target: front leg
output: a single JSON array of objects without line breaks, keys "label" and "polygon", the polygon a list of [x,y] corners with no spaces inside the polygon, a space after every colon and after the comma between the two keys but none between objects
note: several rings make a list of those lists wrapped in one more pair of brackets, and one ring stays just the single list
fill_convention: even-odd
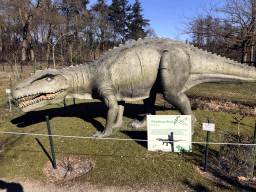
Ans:
[{"label": "front leg", "polygon": [[117,118],[118,112],[118,103],[115,96],[113,95],[108,95],[108,96],[104,98],[104,102],[106,105],[108,109],[107,114],[106,124],[104,128],[103,132],[97,132],[92,136],[97,136],[97,138],[101,138],[106,137],[112,134],[112,130],[113,126],[114,123]]},{"label": "front leg", "polygon": [[120,128],[122,125],[122,120],[124,111],[124,107],[125,103],[124,101],[119,101],[118,104],[118,114],[113,126],[113,128]]}]

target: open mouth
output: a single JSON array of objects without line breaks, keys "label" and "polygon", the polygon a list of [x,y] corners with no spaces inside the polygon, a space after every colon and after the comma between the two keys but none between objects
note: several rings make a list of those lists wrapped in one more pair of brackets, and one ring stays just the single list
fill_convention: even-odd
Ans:
[{"label": "open mouth", "polygon": [[63,92],[64,91],[66,90],[62,89],[54,93],[40,93],[32,95],[26,96],[16,99],[15,100],[15,105],[17,106],[21,109],[28,106],[39,102],[43,100],[51,100],[57,97],[57,95]]}]

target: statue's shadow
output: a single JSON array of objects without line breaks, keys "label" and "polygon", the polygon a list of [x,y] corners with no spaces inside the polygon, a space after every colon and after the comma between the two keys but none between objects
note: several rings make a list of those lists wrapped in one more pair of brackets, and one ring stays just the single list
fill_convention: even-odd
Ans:
[{"label": "statue's shadow", "polygon": [[[100,102],[93,102],[89,103],[84,103],[66,106],[67,107],[53,108],[44,110],[36,111],[32,111],[10,121],[15,125],[20,128],[24,128],[27,126],[35,124],[46,121],[46,116],[49,116],[49,120],[55,117],[75,117],[80,118],[87,122],[91,123],[98,131],[102,131],[104,128],[102,124],[98,121],[94,119],[98,117],[102,117],[106,119],[107,109],[104,103]],[[124,116],[133,119],[138,118],[136,119],[141,119],[141,114],[144,114],[144,106],[141,104],[129,104],[128,102],[125,106]],[[120,131],[133,139],[138,139],[147,140],[147,131],[142,131]],[[159,106],[154,107],[160,111],[167,110],[171,109]],[[147,148],[146,142],[142,141],[135,141],[139,144]]]}]

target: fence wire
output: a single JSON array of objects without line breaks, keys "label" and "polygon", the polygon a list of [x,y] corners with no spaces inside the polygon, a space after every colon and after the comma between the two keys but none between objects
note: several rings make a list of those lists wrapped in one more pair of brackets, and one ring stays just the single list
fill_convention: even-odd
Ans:
[{"label": "fence wire", "polygon": [[[112,138],[103,138],[91,137],[75,136],[71,136],[57,135],[39,134],[29,133],[11,132],[6,132],[0,131],[0,133],[5,134],[9,134],[24,135],[39,136],[43,136],[50,137],[48,136],[57,137],[71,138],[88,139],[94,139],[111,140],[116,140],[133,141],[142,141],[146,142],[150,140],[136,139],[130,139]],[[193,144],[206,144],[223,145],[237,145],[241,146],[243,145],[256,146],[256,144],[252,144],[236,143],[222,143],[204,142],[190,142]],[[178,141],[172,141],[175,142],[180,142]]]}]

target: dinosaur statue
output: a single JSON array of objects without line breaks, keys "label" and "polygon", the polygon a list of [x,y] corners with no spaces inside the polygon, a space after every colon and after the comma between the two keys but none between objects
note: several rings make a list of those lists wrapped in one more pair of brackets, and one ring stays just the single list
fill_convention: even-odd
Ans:
[{"label": "dinosaur statue", "polygon": [[[125,101],[144,100],[146,114],[155,114],[154,105],[157,92],[162,93],[165,99],[184,115],[192,115],[192,135],[194,132],[194,127],[196,119],[192,112],[189,100],[184,92],[194,86],[206,82],[256,82],[256,72],[255,68],[246,66],[229,59],[198,49],[192,45],[169,39],[161,38],[146,38],[130,42],[110,50],[91,63],[83,65],[69,67],[61,69],[48,69],[37,72],[33,75],[13,86],[11,91],[13,98],[24,113],[46,105],[61,102],[63,98],[96,99],[102,100],[106,105],[108,109],[107,114],[106,124],[103,132],[97,132],[93,135],[99,138],[111,135],[113,127],[121,127]],[[146,126],[146,115],[142,121],[135,120],[129,124],[134,127],[141,127]]]}]

